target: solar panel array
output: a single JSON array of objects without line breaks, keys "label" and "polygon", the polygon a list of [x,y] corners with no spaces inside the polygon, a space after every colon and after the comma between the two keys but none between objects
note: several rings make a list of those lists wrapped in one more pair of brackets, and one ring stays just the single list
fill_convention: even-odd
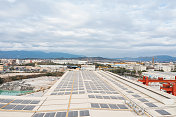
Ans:
[{"label": "solar panel array", "polygon": [[[8,103],[12,102],[10,103],[23,104],[37,104],[41,101],[37,100],[28,100],[16,99],[17,100],[11,99],[0,99],[0,103]],[[14,101],[13,102],[13,100],[14,100]]]},{"label": "solar panel array", "polygon": [[149,107],[158,107],[158,106],[152,103],[144,103]]},{"label": "solar panel array", "polygon": [[108,94],[118,94],[118,92],[116,91],[109,85],[104,81],[94,74],[92,72],[88,71],[86,72],[82,72],[83,76],[83,79],[86,87],[87,93],[93,93]]},{"label": "solar panel array", "polygon": [[172,115],[170,113],[164,110],[154,110],[157,112],[162,115]]},{"label": "solar panel array", "polygon": [[38,100],[28,100],[16,99],[18,100],[10,99],[0,99],[0,107],[1,109],[10,110],[32,110],[37,106],[34,104],[39,104],[40,101]]},{"label": "solar panel array", "polygon": [[128,109],[128,107],[126,105],[122,104],[112,104],[98,103],[91,103],[91,108],[100,108],[113,109]]},{"label": "solar panel array", "polygon": [[89,98],[104,99],[114,99],[121,100],[125,100],[123,97],[119,96],[109,96],[101,95],[103,96],[99,95],[88,95]]},{"label": "solar panel array", "polygon": [[[69,95],[71,94],[72,86],[73,85],[73,90],[72,94],[85,94],[83,82],[82,77],[80,77],[80,73],[74,73],[72,70],[65,78],[61,80],[61,81],[57,86],[53,92],[52,91],[51,95]],[[73,79],[74,79],[74,83],[73,84]]]},{"label": "solar panel array", "polygon": [[[66,112],[52,112],[48,113],[37,113],[32,116],[34,117],[66,117]],[[68,113],[68,117],[81,117],[85,116],[87,116],[85,117],[90,116],[89,110],[82,110],[78,111],[69,111]]]},{"label": "solar panel array", "polygon": [[17,105],[11,104],[7,105],[3,104],[5,105],[1,104],[0,107],[1,109],[12,110],[32,110],[37,106],[29,105]]}]

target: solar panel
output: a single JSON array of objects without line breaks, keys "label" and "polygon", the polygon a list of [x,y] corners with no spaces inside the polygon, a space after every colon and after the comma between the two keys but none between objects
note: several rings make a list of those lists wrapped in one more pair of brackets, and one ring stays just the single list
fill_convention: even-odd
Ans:
[{"label": "solar panel", "polygon": [[152,107],[157,107],[155,104],[151,103],[145,103],[147,106]]},{"label": "solar panel", "polygon": [[4,103],[8,103],[14,100],[10,99],[5,99],[1,102]]},{"label": "solar panel", "polygon": [[4,106],[6,104],[0,104],[0,108]]},{"label": "solar panel", "polygon": [[79,94],[84,94],[85,92],[84,91],[80,91]]},{"label": "solar panel", "polygon": [[63,95],[64,93],[65,92],[61,92],[56,95]]},{"label": "solar panel", "polygon": [[137,100],[140,100],[138,101],[145,102],[149,102],[149,101],[143,98]]},{"label": "solar panel", "polygon": [[136,95],[131,95],[134,97],[140,97],[142,96]]},{"label": "solar panel", "polygon": [[125,91],[129,93],[133,93],[135,92],[129,91]]},{"label": "solar panel", "polygon": [[32,110],[36,107],[35,106],[28,105],[22,110]]},{"label": "solar panel", "polygon": [[80,111],[80,116],[90,116],[89,111],[90,110],[84,110]]},{"label": "solar panel", "polygon": [[46,113],[44,117],[54,117],[55,115],[55,113]]},{"label": "solar panel", "polygon": [[78,111],[69,111],[68,116],[69,117],[78,117]]},{"label": "solar panel", "polygon": [[14,108],[12,109],[14,110],[21,110],[26,106],[24,105],[18,105]]},{"label": "solar panel", "polygon": [[8,105],[2,108],[3,109],[11,109],[15,107],[17,105]]},{"label": "solar panel", "polygon": [[118,97],[119,100],[124,100],[126,99],[122,97]]},{"label": "solar panel", "polygon": [[110,107],[106,104],[100,104],[100,107],[103,108],[108,108]]},{"label": "solar panel", "polygon": [[37,104],[41,101],[36,100],[34,100],[29,104]]},{"label": "solar panel", "polygon": [[162,115],[172,115],[170,113],[164,110],[154,110],[157,112]]},{"label": "solar panel", "polygon": [[110,96],[111,99],[116,99],[118,98],[114,96]]},{"label": "solar panel", "polygon": [[103,97],[101,96],[96,96],[97,99],[103,99]]},{"label": "solar panel", "polygon": [[89,98],[95,98],[95,96],[93,95],[88,95]]},{"label": "solar panel", "polygon": [[66,112],[57,112],[56,117],[66,117]]},{"label": "solar panel", "polygon": [[91,103],[91,108],[100,108],[98,103]]},{"label": "solar panel", "polygon": [[117,106],[121,109],[128,109],[125,105],[121,104],[117,104]]},{"label": "solar panel", "polygon": [[0,103],[1,102],[5,99],[0,99]]},{"label": "solar panel", "polygon": [[15,101],[11,102],[12,103],[20,103],[24,100],[13,100]]},{"label": "solar panel", "polygon": [[103,96],[104,99],[110,99],[110,97],[108,96]]},{"label": "solar panel", "polygon": [[112,109],[119,109],[116,104],[109,104],[109,107]]},{"label": "solar panel", "polygon": [[58,93],[51,93],[51,95],[56,95]]},{"label": "solar panel", "polygon": [[21,102],[21,104],[28,104],[33,100],[23,100],[25,101]]},{"label": "solar panel", "polygon": [[32,117],[43,117],[45,113],[37,113]]},{"label": "solar panel", "polygon": [[68,95],[72,92],[65,92],[65,95]]}]

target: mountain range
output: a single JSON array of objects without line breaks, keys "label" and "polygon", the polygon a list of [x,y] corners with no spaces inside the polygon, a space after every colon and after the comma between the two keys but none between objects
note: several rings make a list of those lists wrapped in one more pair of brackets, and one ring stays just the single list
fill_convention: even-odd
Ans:
[{"label": "mountain range", "polygon": [[119,58],[115,58],[119,60],[133,61],[142,61],[140,62],[147,61],[152,61],[152,58],[154,57],[154,60],[157,62],[172,62],[176,61],[176,57],[174,57],[166,55],[160,55],[156,56],[145,57],[139,57],[133,58],[129,57]]},{"label": "mountain range", "polygon": [[[99,60],[103,61],[105,60],[112,61],[116,60],[125,61],[142,61],[140,62],[147,61],[152,61],[153,56],[143,57],[138,57],[134,58],[130,57],[114,58],[109,59],[111,58],[95,57],[87,57],[82,55],[78,55],[66,53],[58,52],[50,52],[34,51],[0,51],[0,58],[13,59],[25,59],[29,58],[30,59],[48,59],[65,58],[72,58],[83,59],[87,60],[89,58],[93,60]],[[166,55],[157,55],[159,56],[154,56],[155,61],[158,62],[172,62],[176,61],[176,57],[174,57]]]},{"label": "mountain range", "polygon": [[72,58],[85,57],[81,55],[67,54],[69,53],[54,52],[50,52],[46,53],[48,52],[36,51],[0,51],[0,58],[13,59],[19,59],[32,58],[47,59],[52,58],[56,59],[54,58]]}]

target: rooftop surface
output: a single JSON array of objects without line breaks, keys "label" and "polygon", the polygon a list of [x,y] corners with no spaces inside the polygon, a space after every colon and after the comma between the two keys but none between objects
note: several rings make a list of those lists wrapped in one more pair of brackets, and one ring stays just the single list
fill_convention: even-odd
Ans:
[{"label": "rooftop surface", "polygon": [[11,117],[12,115],[15,117],[108,117],[106,116],[115,117],[119,116],[122,117],[138,117],[136,116],[151,117],[176,116],[176,97],[160,91],[151,88],[140,83],[117,75],[109,72],[99,71],[67,71],[42,97],[36,97],[14,96],[0,96],[0,116],[5,117]]}]

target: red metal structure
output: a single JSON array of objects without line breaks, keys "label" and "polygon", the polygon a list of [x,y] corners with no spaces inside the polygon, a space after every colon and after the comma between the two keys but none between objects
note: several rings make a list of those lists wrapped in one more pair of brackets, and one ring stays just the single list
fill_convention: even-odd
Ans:
[{"label": "red metal structure", "polygon": [[149,82],[159,82],[166,83],[168,84],[163,84],[162,88],[160,85],[160,91],[161,89],[166,91],[167,93],[171,93],[176,96],[176,77],[175,75],[175,80],[165,80],[162,78],[154,79],[150,79],[146,76],[143,76],[143,79],[137,79],[139,80],[137,81],[144,82],[142,83],[148,86]]}]

